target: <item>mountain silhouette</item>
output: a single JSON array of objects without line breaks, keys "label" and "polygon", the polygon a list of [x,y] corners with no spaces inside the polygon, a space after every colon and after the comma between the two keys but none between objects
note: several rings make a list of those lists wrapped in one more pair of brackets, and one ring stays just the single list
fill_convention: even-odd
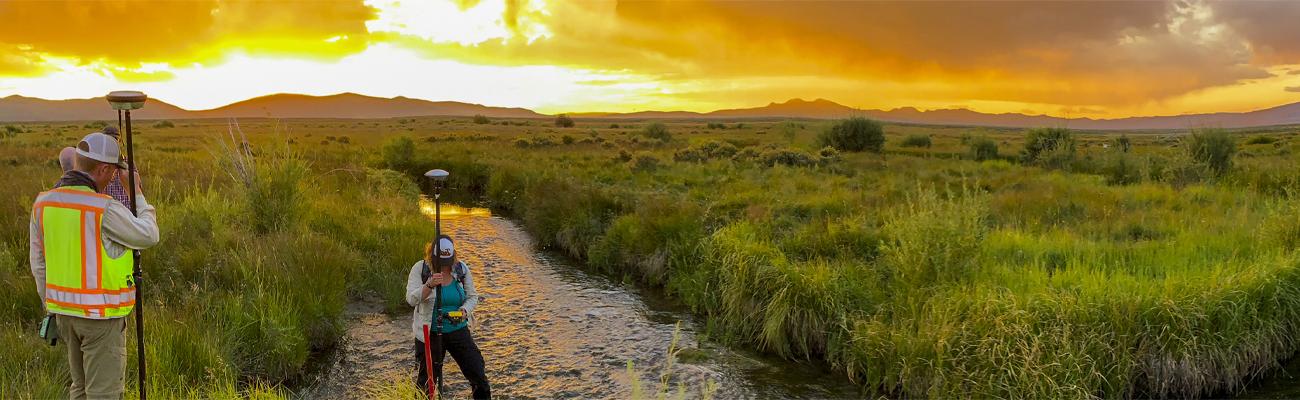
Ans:
[{"label": "mountain silhouette", "polygon": [[[823,99],[808,100],[792,99],[781,103],[772,103],[761,107],[718,110],[704,113],[684,111],[645,111],[625,113],[569,113],[576,118],[627,119],[728,119],[791,118],[828,119],[862,116],[889,122],[946,125],[1014,127],[1062,126],[1077,129],[1100,130],[1138,130],[1181,129],[1206,126],[1230,128],[1300,124],[1300,102],[1250,112],[1194,114],[1119,118],[1113,119],[1067,118],[1013,113],[989,114],[963,109],[941,109],[924,111],[909,107],[886,110],[858,109]],[[546,118],[550,116],[522,108],[506,108],[451,101],[432,101],[402,97],[386,98],[345,93],[328,96],[316,96],[296,94],[277,94],[254,98],[207,110],[186,110],[152,98],[144,108],[133,112],[133,117],[139,119],[245,118],[385,118],[427,116],[465,116],[482,115],[495,118]],[[0,121],[63,121],[112,119],[115,115],[102,98],[62,100],[48,100],[14,95],[0,99]]]}]

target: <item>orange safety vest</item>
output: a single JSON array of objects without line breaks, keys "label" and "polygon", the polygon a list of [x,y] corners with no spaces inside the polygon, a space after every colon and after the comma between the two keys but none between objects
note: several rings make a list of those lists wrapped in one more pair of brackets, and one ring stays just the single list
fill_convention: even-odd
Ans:
[{"label": "orange safety vest", "polygon": [[101,225],[104,212],[112,200],[110,196],[97,193],[85,186],[70,186],[43,192],[37,196],[33,209],[33,217],[38,224],[46,268],[45,303],[48,312],[94,319],[122,318],[131,312],[135,303],[136,291],[132,276],[134,268],[133,252],[128,248],[117,258],[110,257],[104,248]]}]

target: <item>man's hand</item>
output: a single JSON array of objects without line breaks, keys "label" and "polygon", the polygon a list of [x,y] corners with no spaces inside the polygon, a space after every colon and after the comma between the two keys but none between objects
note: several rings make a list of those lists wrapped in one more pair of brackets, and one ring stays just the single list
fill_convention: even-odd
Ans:
[{"label": "man's hand", "polygon": [[[137,195],[142,194],[142,180],[137,170],[135,173],[135,180],[136,188],[135,192]],[[119,177],[121,181],[124,185],[130,183],[128,170],[120,170]]]}]

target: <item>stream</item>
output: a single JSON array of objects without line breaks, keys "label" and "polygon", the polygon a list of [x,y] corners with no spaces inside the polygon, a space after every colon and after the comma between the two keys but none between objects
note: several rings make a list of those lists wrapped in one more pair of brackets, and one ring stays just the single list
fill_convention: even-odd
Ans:
[{"label": "stream", "polygon": [[[688,398],[698,398],[709,381],[716,382],[715,398],[857,398],[863,395],[855,385],[823,364],[794,362],[712,343],[700,335],[701,325],[687,310],[655,290],[639,288],[610,276],[589,272],[567,258],[535,249],[531,237],[514,221],[491,214],[487,209],[443,205],[442,230],[456,240],[458,256],[470,266],[481,300],[475,312],[476,323],[470,329],[485,358],[487,373],[495,398],[629,398],[633,383],[626,369],[629,361],[633,362],[644,392],[655,394],[675,330],[680,322],[679,345],[692,356],[678,358],[671,371],[672,395],[681,384]],[[346,313],[349,326],[344,342],[319,378],[301,393],[310,398],[365,398],[365,388],[400,379],[409,380],[414,368],[409,315],[387,316],[377,298],[350,303]],[[451,357],[446,358],[445,377],[447,398],[470,398],[470,389]],[[405,274],[392,279],[405,280]]]}]

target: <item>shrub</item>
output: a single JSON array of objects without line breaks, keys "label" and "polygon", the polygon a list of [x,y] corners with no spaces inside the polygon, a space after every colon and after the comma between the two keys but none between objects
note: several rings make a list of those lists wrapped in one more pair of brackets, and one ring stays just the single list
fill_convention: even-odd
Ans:
[{"label": "shrub", "polygon": [[685,148],[675,152],[673,157],[675,161],[684,162],[704,162],[711,159],[729,159],[738,152],[738,148],[727,142],[715,141],[711,141],[701,144]]},{"label": "shrub", "polygon": [[2,132],[5,137],[13,137],[17,134],[22,132],[22,129],[16,126],[10,125],[6,125],[4,131]]},{"label": "shrub", "polygon": [[618,129],[620,128],[619,124],[615,123],[614,123],[610,125],[611,130],[612,129]]},{"label": "shrub", "polygon": [[1111,149],[1121,152],[1126,153],[1131,151],[1132,145],[1130,138],[1125,135],[1118,137],[1113,139],[1109,142]]},{"label": "shrub", "polygon": [[666,125],[660,122],[655,122],[648,125],[642,130],[641,135],[647,138],[657,140],[663,142],[667,142],[671,140],[671,134]]},{"label": "shrub", "polygon": [[624,163],[632,160],[632,154],[625,149],[621,149],[618,154],[614,159],[615,161]]},{"label": "shrub", "polygon": [[904,138],[900,145],[902,147],[920,147],[929,148],[933,145],[929,135],[919,134],[911,134]]},{"label": "shrub", "polygon": [[976,161],[984,161],[998,158],[998,144],[994,141],[985,137],[981,137],[976,139],[971,140],[969,146],[969,156]]},{"label": "shrub", "polygon": [[561,142],[566,145],[573,144],[575,140],[573,136],[567,135],[563,135],[561,138]]},{"label": "shrub", "polygon": [[1102,167],[1102,171],[1107,184],[1114,185],[1127,185],[1141,182],[1143,176],[1143,172],[1134,156],[1118,150],[1107,156]]},{"label": "shrub", "polygon": [[473,117],[473,123],[478,124],[490,124],[491,122],[489,118],[483,115],[479,114],[478,114]]},{"label": "shrub", "polygon": [[1189,156],[1196,162],[1207,169],[1215,176],[1221,176],[1231,169],[1234,157],[1237,152],[1235,140],[1226,130],[1220,129],[1205,128],[1195,130],[1188,136],[1183,139],[1183,145]]},{"label": "shrub", "polygon": [[818,156],[822,159],[823,163],[831,162],[838,160],[840,156],[840,152],[834,148],[828,146],[824,147],[818,151]]},{"label": "shrub", "polygon": [[787,148],[777,148],[763,151],[759,156],[759,160],[765,165],[769,167],[777,165],[800,166],[809,166],[818,164],[819,158],[805,151]]},{"label": "shrub", "polygon": [[168,120],[163,120],[157,122],[153,124],[153,128],[171,128],[175,127],[174,123]]},{"label": "shrub", "polygon": [[733,160],[738,161],[752,161],[758,159],[760,155],[759,151],[753,147],[745,147],[739,151],[732,158]]},{"label": "shrub", "polygon": [[1052,168],[1061,168],[1072,162],[1075,154],[1075,142],[1071,131],[1065,128],[1036,128],[1028,131],[1024,147],[1021,153],[1022,162],[1037,164]]},{"label": "shrub", "polygon": [[882,126],[878,122],[862,117],[854,117],[839,121],[820,134],[818,138],[818,144],[822,146],[829,146],[841,151],[854,152],[868,151],[877,153],[881,152],[885,140]]},{"label": "shrub", "polygon": [[1253,136],[1244,143],[1248,145],[1263,144],[1274,144],[1277,140],[1276,138],[1269,136],[1258,135],[1260,136]]},{"label": "shrub", "polygon": [[345,144],[349,144],[351,139],[347,136],[341,136],[336,140],[340,143]]},{"label": "shrub", "polygon": [[691,162],[702,163],[709,160],[709,157],[697,147],[688,147],[676,151],[673,156],[674,161],[681,162]]},{"label": "shrub", "polygon": [[631,169],[636,172],[649,171],[653,171],[659,168],[662,164],[660,159],[651,154],[647,154],[643,153],[636,156],[631,163]]},{"label": "shrub", "polygon": [[543,147],[552,146],[558,143],[553,137],[547,136],[542,136],[540,137],[534,137],[531,141],[531,147]]},{"label": "shrub", "polygon": [[560,114],[555,121],[555,126],[557,127],[566,128],[575,126],[575,122],[571,118],[564,114]]},{"label": "shrub", "polygon": [[409,169],[413,166],[415,147],[413,140],[406,136],[397,136],[387,141],[384,145],[381,150],[382,163],[385,168],[398,171],[407,172],[413,172]]},{"label": "shrub", "polygon": [[513,141],[513,145],[518,148],[527,148],[530,146],[530,142],[526,139],[522,138],[518,138]]},{"label": "shrub", "polygon": [[711,122],[706,125],[707,129],[715,129],[724,130],[726,129],[726,125],[722,123],[719,123]]}]

